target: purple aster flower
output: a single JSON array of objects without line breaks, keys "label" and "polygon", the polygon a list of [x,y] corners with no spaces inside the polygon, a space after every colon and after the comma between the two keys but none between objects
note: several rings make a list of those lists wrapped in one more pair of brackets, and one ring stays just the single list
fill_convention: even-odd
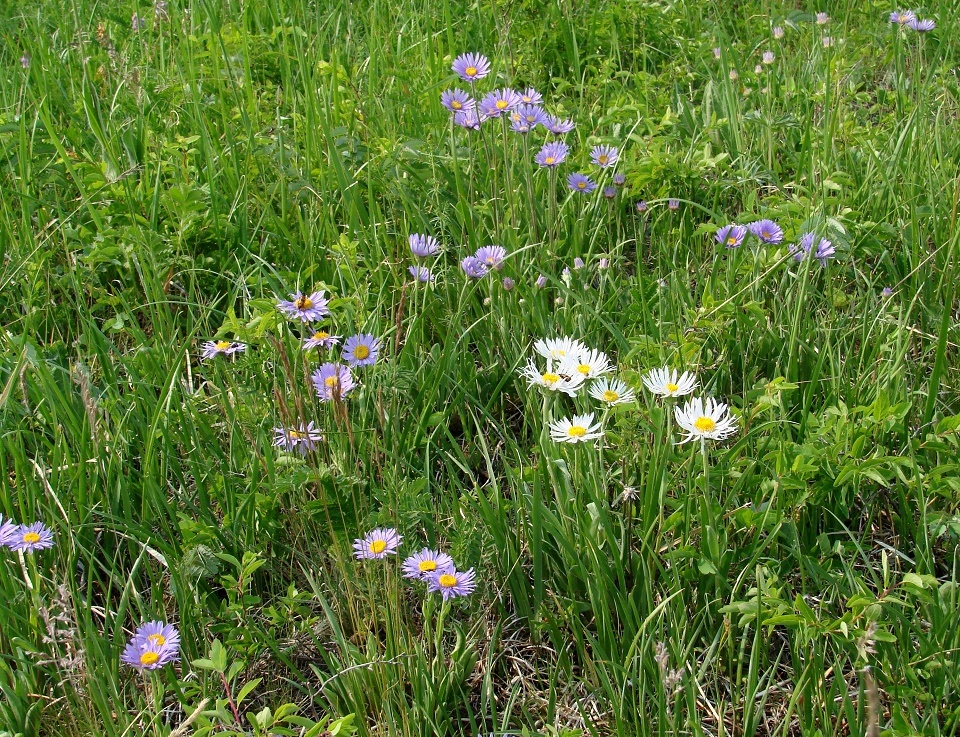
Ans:
[{"label": "purple aster flower", "polygon": [[467,53],[456,58],[451,68],[464,81],[471,82],[486,77],[490,71],[490,64],[488,60],[485,56],[475,53]]},{"label": "purple aster flower", "polygon": [[469,277],[478,279],[484,277],[487,273],[488,269],[485,264],[474,256],[468,256],[461,260],[461,266],[465,274]]},{"label": "purple aster flower", "polygon": [[543,110],[539,107],[534,105],[521,105],[511,113],[512,129],[517,132],[525,133],[530,131],[538,125],[542,125],[546,122],[547,117]]},{"label": "purple aster flower", "polygon": [[778,40],[783,38],[785,34],[783,27],[775,26],[772,31],[773,38]]},{"label": "purple aster flower", "polygon": [[678,199],[668,199],[668,209],[672,211],[676,211],[679,209],[680,203]]},{"label": "purple aster flower", "polygon": [[547,120],[544,124],[551,134],[559,136],[569,132],[573,130],[575,126],[574,122],[568,119],[562,120],[560,118],[552,116],[547,116]]},{"label": "purple aster flower", "polygon": [[365,366],[372,365],[376,362],[381,345],[379,340],[371,334],[358,334],[346,339],[343,348],[343,357],[351,367]]},{"label": "purple aster flower", "polygon": [[809,232],[802,235],[798,244],[789,246],[789,251],[793,256],[795,261],[803,261],[810,252],[813,246],[813,242],[815,238],[815,233]]},{"label": "purple aster flower", "polygon": [[722,55],[722,51],[720,47],[714,47],[713,50],[713,54],[715,58],[715,59],[719,60],[720,59]]},{"label": "purple aster flower", "polygon": [[0,516],[0,546],[5,546],[9,547],[12,541],[12,537],[16,533],[18,525],[10,520],[3,520],[2,516]]},{"label": "purple aster flower", "polygon": [[467,92],[458,88],[451,90],[447,90],[441,93],[441,104],[453,113],[475,109],[476,103]]},{"label": "purple aster flower", "polygon": [[768,50],[763,53],[762,60],[763,64],[770,65],[774,63],[775,57],[774,52]]},{"label": "purple aster flower", "polygon": [[320,349],[328,349],[336,346],[339,342],[341,336],[335,336],[323,330],[316,330],[311,337],[305,340],[303,346],[304,350],[310,350],[315,348]]},{"label": "purple aster flower", "polygon": [[836,250],[830,241],[825,238],[821,238],[813,255],[812,256],[820,262],[821,267],[825,268],[828,259],[834,258],[836,254]]},{"label": "purple aster flower", "polygon": [[626,183],[626,178],[625,174],[621,173],[615,173],[612,179],[613,184],[617,186],[622,186]]},{"label": "purple aster flower", "polygon": [[481,119],[475,110],[456,112],[454,115],[454,124],[460,127],[470,130],[480,130]]},{"label": "purple aster flower", "polygon": [[917,32],[923,33],[931,31],[936,28],[935,22],[931,19],[915,19],[908,22],[907,26],[911,29]]},{"label": "purple aster flower", "polygon": [[732,68],[729,72],[728,76],[731,81],[733,81],[737,80],[739,76],[737,70]]},{"label": "purple aster flower", "polygon": [[24,53],[20,59],[21,67],[24,69],[28,69],[31,62],[31,58],[29,54]]},{"label": "purple aster flower", "polygon": [[512,278],[508,277],[504,277],[502,281],[503,288],[507,291],[512,291],[515,286],[515,282]]},{"label": "purple aster flower", "polygon": [[437,239],[429,235],[417,234],[411,234],[408,238],[410,249],[414,256],[421,257],[427,257],[436,255],[440,249]]},{"label": "purple aster flower", "polygon": [[322,433],[314,425],[312,421],[305,426],[301,423],[297,428],[274,427],[275,438],[273,445],[281,448],[287,452],[296,452],[302,455],[314,450],[323,439]]},{"label": "purple aster flower", "polygon": [[48,548],[54,546],[53,534],[43,523],[38,522],[31,525],[19,525],[9,532],[5,544],[11,549],[15,551],[31,552]]},{"label": "purple aster flower", "polygon": [[825,12],[817,12],[815,19],[816,24],[820,25],[824,25],[828,24],[830,20],[829,15]]},{"label": "purple aster flower", "polygon": [[882,291],[881,292],[881,296],[885,298],[890,298],[893,294],[893,289],[889,287],[884,287]]},{"label": "purple aster flower", "polygon": [[427,579],[429,592],[441,592],[444,600],[451,598],[469,596],[476,588],[474,568],[464,572],[457,571],[453,566],[444,571],[433,571]]},{"label": "purple aster flower", "polygon": [[783,230],[773,221],[768,219],[764,219],[749,224],[747,227],[751,233],[764,243],[769,244],[779,244],[783,239]]},{"label": "purple aster flower", "polygon": [[543,288],[547,285],[547,280],[544,275],[540,274],[536,280],[536,286],[539,288]]},{"label": "purple aster flower", "polygon": [[488,245],[478,249],[474,255],[476,259],[484,264],[489,269],[494,269],[498,270],[502,268],[504,260],[507,254],[506,249],[501,246],[495,245]]},{"label": "purple aster flower", "polygon": [[480,102],[480,113],[487,118],[494,118],[499,117],[505,113],[508,113],[521,104],[521,98],[514,90],[507,88],[495,90],[487,94]]},{"label": "purple aster flower", "polygon": [[434,280],[434,276],[427,267],[416,265],[411,265],[408,270],[412,277],[417,281],[426,283]]},{"label": "purple aster flower", "polygon": [[616,187],[612,185],[608,185],[603,188],[602,193],[603,197],[607,199],[612,199],[616,197],[617,191]]},{"label": "purple aster flower", "polygon": [[636,203],[636,208],[638,212],[642,214],[647,212],[648,208],[648,204],[645,201],[641,200]]},{"label": "purple aster flower", "polygon": [[592,193],[596,189],[598,185],[589,177],[581,173],[572,173],[567,178],[567,185],[570,190],[584,194]]},{"label": "purple aster flower", "polygon": [[763,66],[759,64],[757,64],[754,69],[755,73],[755,74],[759,75],[763,73]]},{"label": "purple aster flower", "polygon": [[220,340],[221,341],[207,341],[202,346],[201,358],[205,360],[212,359],[219,355],[231,355],[236,353],[245,351],[247,346],[243,343]]},{"label": "purple aster flower", "polygon": [[355,540],[353,545],[355,557],[361,560],[368,559],[382,559],[389,555],[395,555],[402,539],[395,528],[377,528],[370,532],[365,537]]},{"label": "purple aster flower", "polygon": [[569,147],[563,141],[555,141],[545,144],[535,156],[535,161],[539,166],[547,168],[554,168],[565,160],[569,152]]},{"label": "purple aster flower", "polygon": [[278,309],[291,319],[299,319],[304,323],[319,321],[329,315],[328,300],[324,298],[324,291],[318,291],[306,296],[298,291],[291,295],[291,301],[279,301]]},{"label": "purple aster flower", "polygon": [[892,24],[905,25],[914,20],[916,20],[916,13],[911,10],[899,10],[890,13],[889,18],[889,22]]},{"label": "purple aster flower", "polygon": [[590,156],[593,163],[602,168],[608,168],[616,164],[619,158],[619,153],[617,147],[607,146],[596,146],[591,151]]},{"label": "purple aster flower", "polygon": [[403,577],[426,581],[430,575],[437,571],[444,572],[455,568],[453,560],[448,554],[425,548],[405,559],[402,565]]},{"label": "purple aster flower", "polygon": [[576,271],[583,268],[585,264],[581,257],[575,257],[573,266]]},{"label": "purple aster flower", "polygon": [[719,229],[714,237],[719,244],[723,244],[728,248],[736,248],[741,245],[748,231],[746,227],[741,225],[731,224]]},{"label": "purple aster flower", "polygon": [[179,659],[179,634],[174,626],[158,621],[153,621],[142,625],[133,636],[120,657],[122,662],[139,670],[154,670]]},{"label": "purple aster flower", "polygon": [[325,362],[312,374],[311,379],[319,398],[321,402],[343,399],[351,391],[355,388],[355,383],[349,366],[337,363]]},{"label": "purple aster flower", "polygon": [[542,95],[531,86],[520,93],[522,104],[537,106],[541,105],[543,101]]},{"label": "purple aster flower", "polygon": [[599,260],[599,268],[602,269],[607,269],[609,266],[609,258],[605,257],[601,257]]}]

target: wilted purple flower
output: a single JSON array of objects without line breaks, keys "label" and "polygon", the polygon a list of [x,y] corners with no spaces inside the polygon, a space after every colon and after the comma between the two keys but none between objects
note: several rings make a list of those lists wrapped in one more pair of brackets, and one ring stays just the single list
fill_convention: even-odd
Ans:
[{"label": "wilted purple flower", "polygon": [[236,353],[246,351],[246,346],[244,343],[221,340],[219,341],[207,341],[202,346],[201,358],[205,360],[213,359],[218,355],[231,355]]},{"label": "wilted purple flower", "polygon": [[899,10],[890,13],[889,20],[891,24],[905,25],[917,18],[916,13],[911,10]]},{"label": "wilted purple flower", "polygon": [[453,120],[455,125],[470,130],[480,130],[481,119],[475,110],[465,110],[454,114]]},{"label": "wilted purple flower", "polygon": [[551,134],[562,135],[573,130],[575,126],[574,122],[568,119],[562,121],[559,117],[547,116],[547,120],[544,124]]},{"label": "wilted purple flower", "polygon": [[722,51],[720,47],[714,47],[713,50],[713,54],[715,58],[715,59],[719,60],[720,59],[722,55]]},{"label": "wilted purple flower", "polygon": [[749,224],[747,227],[751,233],[764,243],[769,244],[779,244],[783,239],[783,230],[773,221],[768,219],[764,219]]},{"label": "wilted purple flower", "polygon": [[763,53],[762,60],[763,64],[770,65],[774,63],[775,57],[774,52],[768,50]]},{"label": "wilted purple flower", "polygon": [[441,592],[444,600],[451,598],[467,596],[474,592],[476,586],[474,568],[464,572],[457,571],[453,566],[444,571],[433,571],[427,579],[429,592]]},{"label": "wilted purple flower", "polygon": [[403,576],[412,579],[425,580],[436,571],[445,572],[454,568],[454,561],[448,554],[426,548],[423,549],[405,559],[402,565]]},{"label": "wilted purple flower", "polygon": [[616,197],[617,191],[616,187],[612,185],[608,185],[603,188],[602,193],[603,197],[607,199],[612,199]]},{"label": "wilted purple flower", "polygon": [[931,31],[936,28],[935,22],[931,19],[915,19],[907,22],[908,27],[917,32],[923,33]]},{"label": "wilted purple flower", "polygon": [[53,534],[43,523],[39,522],[30,525],[19,525],[7,534],[5,545],[15,551],[31,552],[52,547],[54,545]]},{"label": "wilted purple flower", "polygon": [[512,291],[515,286],[515,282],[512,278],[508,277],[504,277],[502,281],[502,285],[506,291]]},{"label": "wilted purple flower", "polygon": [[305,340],[303,346],[304,350],[310,350],[315,348],[320,349],[328,349],[333,347],[338,344],[340,340],[340,336],[335,336],[323,330],[316,330],[311,337]]},{"label": "wilted purple flower", "polygon": [[378,353],[381,346],[379,339],[371,334],[358,334],[346,339],[342,351],[343,358],[351,367],[374,365],[377,359]]},{"label": "wilted purple flower", "polygon": [[426,283],[434,280],[434,276],[427,267],[416,265],[411,265],[408,270],[412,277],[417,281]]},{"label": "wilted purple flower", "polygon": [[569,147],[563,141],[555,141],[545,144],[535,156],[535,161],[540,167],[553,168],[557,166],[565,160],[569,152]]},{"label": "wilted purple flower", "polygon": [[485,264],[474,256],[468,256],[461,260],[461,266],[464,272],[468,277],[475,278],[483,278],[487,273],[488,269]]},{"label": "wilted purple flower", "polygon": [[410,249],[414,256],[421,257],[427,257],[436,255],[440,249],[437,240],[432,236],[420,234],[411,234],[408,238]]},{"label": "wilted purple flower", "polygon": [[465,81],[470,82],[483,78],[489,74],[490,70],[490,64],[488,60],[485,56],[475,53],[468,53],[457,57],[452,65],[451,69]]},{"label": "wilted purple flower", "polygon": [[514,90],[507,88],[495,90],[487,94],[480,102],[480,113],[487,118],[495,118],[509,112],[521,104],[521,98]]},{"label": "wilted purple flower", "polygon": [[310,377],[321,402],[344,398],[356,386],[349,366],[337,363],[327,362],[322,364]]},{"label": "wilted purple flower", "polygon": [[273,445],[279,447],[288,452],[296,452],[302,455],[314,450],[319,442],[324,439],[320,430],[314,427],[313,421],[304,426],[301,422],[298,428],[274,427],[275,438]]},{"label": "wilted purple flower", "polygon": [[828,239],[821,238],[813,255],[820,263],[821,267],[826,267],[827,260],[835,257],[836,253],[836,249]]},{"label": "wilted purple flower", "polygon": [[324,291],[318,291],[307,296],[298,291],[291,295],[291,301],[280,300],[278,304],[278,309],[291,319],[299,319],[304,323],[318,321],[329,315],[328,300],[324,298]]},{"label": "wilted purple flower", "polygon": [[881,296],[885,298],[890,298],[893,294],[893,289],[890,287],[884,287],[882,291],[881,292]]},{"label": "wilted purple flower", "polygon": [[573,267],[577,270],[584,268],[585,263],[581,257],[575,257]]},{"label": "wilted purple flower", "polygon": [[29,68],[31,62],[31,58],[29,54],[24,53],[21,57],[20,61],[21,67],[25,69]]},{"label": "wilted purple flower", "polygon": [[526,105],[531,105],[538,106],[542,104],[543,100],[542,95],[533,88],[531,87],[526,89],[520,93],[522,103]]},{"label": "wilted purple flower", "polygon": [[748,231],[746,227],[741,225],[731,224],[720,228],[715,235],[716,242],[724,245],[728,248],[736,248],[741,245]]},{"label": "wilted purple flower", "polygon": [[179,659],[179,634],[174,626],[158,621],[144,623],[135,633],[124,650],[120,657],[120,661],[139,670],[154,670]]},{"label": "wilted purple flower", "polygon": [[131,27],[134,32],[136,32],[144,28],[146,24],[144,19],[140,17],[137,13],[133,13],[131,19]]},{"label": "wilted purple flower", "polygon": [[773,38],[778,40],[783,38],[785,34],[783,27],[775,26],[772,31]]},{"label": "wilted purple flower", "polygon": [[544,275],[540,274],[536,280],[536,286],[539,288],[543,288],[546,286],[547,280]]},{"label": "wilted purple flower", "polygon": [[453,113],[455,113],[466,110],[471,110],[475,109],[476,103],[467,92],[458,88],[451,90],[445,90],[441,95],[441,104]]},{"label": "wilted purple flower", "polygon": [[648,208],[646,201],[641,200],[636,203],[636,208],[638,212],[642,214],[647,212]]},{"label": "wilted purple flower", "polygon": [[817,12],[816,15],[816,24],[821,25],[825,25],[829,23],[830,19],[826,12]]},{"label": "wilted purple flower", "polygon": [[621,173],[615,173],[612,179],[613,184],[617,186],[622,186],[626,183],[626,178],[625,174]]},{"label": "wilted purple flower", "polygon": [[600,269],[607,269],[609,266],[609,258],[605,257],[600,257],[598,265]]},{"label": "wilted purple flower", "polygon": [[678,199],[668,199],[668,209],[672,211],[676,211],[679,209],[680,203]]},{"label": "wilted purple flower", "polygon": [[607,146],[596,146],[591,150],[590,157],[594,164],[602,168],[608,168],[614,165],[619,160],[619,153],[617,147]]},{"label": "wilted purple flower", "polygon": [[488,245],[478,249],[474,255],[475,259],[483,264],[488,269],[501,269],[507,253],[506,249],[498,245]]},{"label": "wilted purple flower", "polygon": [[368,533],[365,537],[355,540],[353,545],[355,557],[359,559],[381,559],[396,553],[402,538],[394,528],[377,528]]},{"label": "wilted purple flower", "polygon": [[567,182],[568,188],[574,191],[586,194],[592,193],[598,186],[591,178],[581,173],[572,173],[567,178]]}]

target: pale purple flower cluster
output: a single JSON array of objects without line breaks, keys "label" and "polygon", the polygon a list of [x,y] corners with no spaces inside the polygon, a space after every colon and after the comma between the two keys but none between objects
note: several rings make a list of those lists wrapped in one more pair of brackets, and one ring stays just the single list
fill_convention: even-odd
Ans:
[{"label": "pale purple flower cluster", "polygon": [[40,522],[29,524],[16,524],[9,520],[4,521],[0,516],[0,545],[19,552],[32,552],[52,547],[54,544],[52,531]]},{"label": "pale purple flower cluster", "polygon": [[172,625],[159,621],[152,621],[144,624],[137,630],[120,656],[120,661],[138,670],[156,670],[169,663],[177,661],[179,657],[179,646],[180,638],[177,629]]}]

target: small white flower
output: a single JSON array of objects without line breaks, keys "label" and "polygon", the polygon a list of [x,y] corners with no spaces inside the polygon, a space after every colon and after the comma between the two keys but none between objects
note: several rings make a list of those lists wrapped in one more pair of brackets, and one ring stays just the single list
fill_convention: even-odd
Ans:
[{"label": "small white flower", "polygon": [[544,373],[536,365],[532,358],[521,372],[532,386],[537,386],[552,391],[558,391],[574,396],[585,380],[584,376],[578,373],[570,374],[563,374],[558,371],[554,371],[552,367],[548,367]]},{"label": "small white flower", "polygon": [[600,351],[586,349],[577,356],[569,357],[562,360],[558,369],[558,373],[571,375],[575,373],[581,374],[584,378],[591,379],[610,372],[613,368],[607,355]]},{"label": "small white flower", "polygon": [[[582,354],[588,351],[586,347],[581,341],[565,337],[561,337],[554,339],[544,339],[536,341],[534,345],[534,350],[542,356],[548,359],[548,362],[557,361],[562,361],[568,358],[577,358]],[[552,363],[548,363],[548,367],[552,368]]]},{"label": "small white flower", "polygon": [[652,370],[643,377],[643,383],[649,391],[662,397],[679,397],[693,392],[697,385],[696,377],[691,373],[685,372],[679,375],[676,369],[671,369],[665,367]]},{"label": "small white flower", "polygon": [[633,390],[628,387],[623,380],[604,378],[592,384],[589,390],[589,394],[596,399],[610,406],[632,402],[635,397]]},{"label": "small white flower", "polygon": [[572,419],[564,418],[549,424],[551,438],[556,442],[563,442],[574,443],[585,442],[602,437],[603,433],[600,423],[593,424],[594,416],[593,412],[582,415],[576,415]]},{"label": "small white flower", "polygon": [[695,397],[687,401],[683,407],[675,406],[675,418],[678,424],[687,434],[680,442],[680,444],[697,439],[722,440],[737,432],[737,424],[735,419],[730,415],[726,404],[717,402],[712,398],[703,399]]}]

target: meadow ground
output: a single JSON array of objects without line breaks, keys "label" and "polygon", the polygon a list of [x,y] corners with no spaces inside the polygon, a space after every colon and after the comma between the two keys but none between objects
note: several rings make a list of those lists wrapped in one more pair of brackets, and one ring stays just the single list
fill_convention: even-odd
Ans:
[{"label": "meadow ground", "polygon": [[954,0],[932,0],[909,14],[879,1],[714,3],[623,0],[394,0],[121,0],[31,0],[0,7],[0,733],[27,737],[239,735],[956,735],[960,729],[960,429],[957,218],[960,201],[960,32]]}]

